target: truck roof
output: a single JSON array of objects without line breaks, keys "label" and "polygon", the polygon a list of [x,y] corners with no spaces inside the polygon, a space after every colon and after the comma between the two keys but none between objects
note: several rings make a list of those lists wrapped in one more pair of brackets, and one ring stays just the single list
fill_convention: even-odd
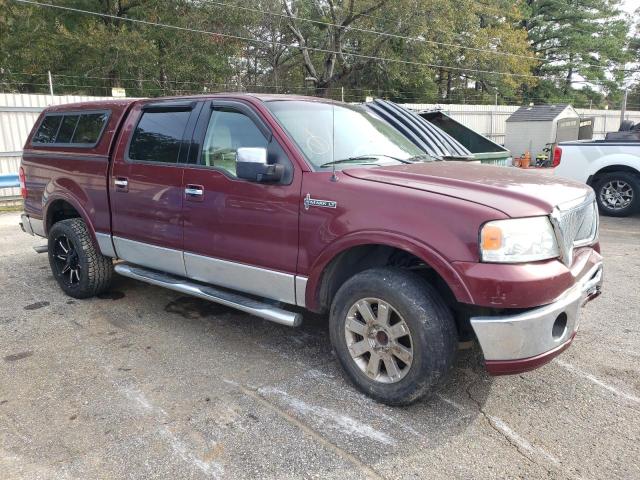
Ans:
[{"label": "truck roof", "polygon": [[114,108],[124,109],[131,104],[138,101],[153,101],[174,100],[220,98],[220,97],[229,98],[254,98],[264,102],[283,100],[291,100],[308,101],[328,103],[340,103],[333,100],[319,97],[317,97],[289,94],[264,94],[233,92],[220,93],[184,96],[171,96],[161,97],[113,99],[71,103],[51,106],[45,109],[47,112]]}]

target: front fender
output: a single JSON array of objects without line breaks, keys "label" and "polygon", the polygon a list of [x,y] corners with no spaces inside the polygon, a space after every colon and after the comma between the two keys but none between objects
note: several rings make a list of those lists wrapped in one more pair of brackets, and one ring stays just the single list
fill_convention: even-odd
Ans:
[{"label": "front fender", "polygon": [[443,256],[430,246],[414,238],[394,232],[384,231],[359,231],[339,238],[326,247],[312,265],[307,283],[305,297],[305,305],[312,310],[317,310],[319,306],[319,289],[323,274],[329,263],[341,253],[353,247],[364,245],[383,245],[403,250],[419,258],[436,271],[447,284],[459,302],[466,303],[473,303],[472,295],[459,274]]}]

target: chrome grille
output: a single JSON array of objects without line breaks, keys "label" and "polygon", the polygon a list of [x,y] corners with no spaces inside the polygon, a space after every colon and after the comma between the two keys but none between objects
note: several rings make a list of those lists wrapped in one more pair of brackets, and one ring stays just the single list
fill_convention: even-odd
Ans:
[{"label": "chrome grille", "polygon": [[574,201],[568,205],[560,205],[555,208],[551,216],[561,254],[561,259],[567,266],[571,265],[573,258],[573,248],[594,243],[598,233],[598,212],[593,193],[583,201],[576,205]]}]

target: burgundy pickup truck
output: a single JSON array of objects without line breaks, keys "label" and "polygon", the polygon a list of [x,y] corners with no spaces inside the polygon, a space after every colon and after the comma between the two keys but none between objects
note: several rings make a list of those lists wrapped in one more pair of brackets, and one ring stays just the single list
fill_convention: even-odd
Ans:
[{"label": "burgundy pickup truck", "polygon": [[328,313],[332,345],[347,376],[359,389],[387,404],[406,404],[433,390],[451,366],[460,342],[477,339],[490,374],[509,374],[535,369],[568,347],[576,334],[580,307],[600,293],[603,266],[598,243],[598,213],[590,187],[506,168],[447,161],[426,155],[390,124],[365,108],[307,97],[222,94],[205,97],[106,101],[50,107],[42,113],[26,143],[20,173],[25,206],[21,227],[27,232],[48,238],[47,250],[53,273],[63,291],[75,298],[87,298],[109,288],[113,272],[145,282],[220,303],[284,325],[297,326],[302,320],[299,307]]}]

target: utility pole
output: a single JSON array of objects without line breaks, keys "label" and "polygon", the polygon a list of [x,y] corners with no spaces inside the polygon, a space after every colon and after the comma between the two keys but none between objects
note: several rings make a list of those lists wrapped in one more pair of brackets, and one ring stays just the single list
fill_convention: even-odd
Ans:
[{"label": "utility pole", "polygon": [[50,71],[48,71],[48,80],[51,99],[53,101],[54,92],[53,87],[52,76]]},{"label": "utility pole", "polygon": [[625,89],[623,100],[621,108],[620,121],[621,125],[625,118],[627,104],[628,96],[628,89]]}]

